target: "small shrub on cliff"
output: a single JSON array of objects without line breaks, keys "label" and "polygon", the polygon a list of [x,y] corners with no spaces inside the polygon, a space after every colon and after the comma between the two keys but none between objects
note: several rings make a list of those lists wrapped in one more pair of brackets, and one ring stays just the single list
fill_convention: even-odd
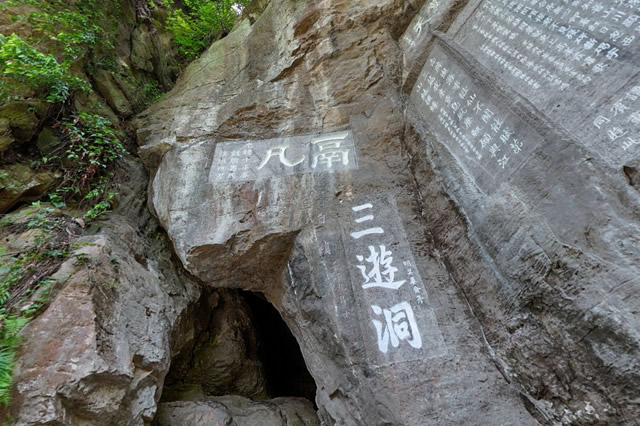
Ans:
[{"label": "small shrub on cliff", "polygon": [[5,36],[0,34],[0,103],[4,103],[21,97],[24,92],[32,90],[43,96],[46,101],[54,103],[66,100],[71,91],[88,89],[88,84],[83,80],[69,73],[69,63],[60,64],[52,55],[42,53],[16,35]]},{"label": "small shrub on cliff", "polygon": [[65,60],[76,60],[92,49],[97,48],[113,49],[113,45],[111,41],[115,36],[118,23],[115,17],[118,13],[119,5],[118,1],[108,0],[101,1],[91,0],[86,0],[71,2],[67,0],[6,0],[4,7],[11,6],[30,6],[28,13],[15,15],[13,19],[28,22],[33,31],[32,35],[27,41],[34,46],[47,45],[49,50],[56,54],[61,53]]},{"label": "small shrub on cliff", "polygon": [[180,52],[189,60],[195,59],[207,48],[218,34],[230,31],[239,13],[250,0],[183,0],[188,10],[184,11],[179,9],[172,12],[167,23],[174,37],[174,41],[178,44]]},{"label": "small shrub on cliff", "polygon": [[11,388],[13,381],[13,370],[15,362],[15,356],[16,350],[20,342],[18,333],[22,327],[29,320],[24,317],[18,317],[7,314],[3,309],[0,313],[0,404],[5,405],[8,403],[11,395]]},{"label": "small shrub on cliff", "polygon": [[64,171],[63,179],[59,187],[50,197],[53,204],[62,204],[68,201],[79,201],[89,207],[84,217],[94,218],[110,208],[112,203],[116,196],[113,180],[114,175],[112,170],[117,161],[122,158],[126,151],[120,140],[112,123],[108,118],[96,114],[83,112],[73,116],[70,120],[65,120],[57,124],[63,135],[64,142],[60,149],[64,149],[63,153],[53,153],[53,158],[44,158],[43,162],[55,165]]}]

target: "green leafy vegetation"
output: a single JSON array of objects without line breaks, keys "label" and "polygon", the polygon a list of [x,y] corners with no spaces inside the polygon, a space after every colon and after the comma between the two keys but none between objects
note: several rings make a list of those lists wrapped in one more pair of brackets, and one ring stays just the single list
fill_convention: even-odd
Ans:
[{"label": "green leafy vegetation", "polygon": [[90,220],[109,210],[116,196],[113,169],[118,160],[122,158],[126,151],[119,138],[113,124],[109,119],[96,114],[83,112],[75,115],[68,120],[61,121],[58,125],[63,135],[63,143],[58,150],[53,152],[51,156],[43,158],[43,162],[49,166],[64,171],[62,181],[56,190],[50,196],[51,202],[56,206],[63,206],[70,201],[79,201],[89,208],[84,216]]},{"label": "green leafy vegetation", "polygon": [[[218,34],[231,30],[240,10],[249,3],[249,0],[184,0],[186,11],[179,9],[175,10],[170,14],[167,25],[173,34],[174,40],[179,47],[180,52],[189,60],[195,59],[207,48]],[[166,6],[168,0],[163,0]]]},{"label": "green leafy vegetation", "polygon": [[12,100],[20,99],[22,93],[33,91],[42,95],[45,101],[53,103],[65,101],[73,90],[87,90],[89,86],[83,79],[72,75],[69,71],[69,63],[60,64],[52,55],[41,53],[16,35],[5,36],[0,34],[0,103],[6,103]]},{"label": "green leafy vegetation", "polygon": [[11,19],[28,23],[32,29],[30,37],[24,39],[15,34],[0,35],[0,104],[22,98],[27,94],[51,103],[64,102],[74,91],[89,90],[89,84],[83,79],[73,74],[70,70],[73,63],[81,57],[87,55],[91,62],[105,62],[113,47],[111,40],[117,27],[113,12],[117,12],[118,2],[99,2],[92,0],[69,2],[65,0],[7,0],[0,5],[0,11],[12,7],[29,6],[29,12],[13,15]]},{"label": "green leafy vegetation", "polygon": [[[129,66],[116,56],[119,20],[126,15],[119,11],[120,0],[0,0],[0,11],[15,23],[11,31],[0,32],[0,105],[18,101],[43,101],[57,105],[34,117],[36,128],[47,127],[53,141],[44,149],[39,144],[6,156],[7,164],[29,155],[32,169],[51,169],[51,176],[60,176],[57,186],[48,193],[50,204],[36,202],[29,208],[26,221],[8,215],[0,220],[0,230],[8,235],[20,234],[33,240],[13,254],[0,247],[0,404],[7,404],[10,396],[15,355],[20,342],[18,333],[22,326],[44,309],[48,301],[48,293],[55,283],[52,276],[74,249],[70,244],[69,228],[84,227],[84,219],[62,215],[60,209],[89,220],[97,218],[112,208],[118,197],[116,173],[117,164],[126,153],[120,131],[109,119],[94,112],[79,111],[74,108],[90,108],[107,113],[80,100],[90,96],[73,98],[79,93],[91,91],[90,78],[95,79],[100,70],[109,72],[122,86],[130,88],[126,95],[137,90],[140,97],[135,103],[137,108],[156,101],[162,94],[154,73]],[[149,25],[148,30],[155,35],[157,21],[168,13],[150,13],[150,9],[165,8],[169,11],[166,25],[184,58],[190,61],[200,55],[216,38],[229,32],[242,9],[251,0],[179,0],[135,0],[135,19]],[[90,261],[86,255],[74,254],[78,266]],[[102,281],[105,286],[116,286],[112,281]],[[111,263],[117,270],[119,262],[114,258]]]},{"label": "green leafy vegetation", "polygon": [[27,318],[8,314],[0,309],[0,400],[0,404],[6,405],[10,401],[11,388],[13,381],[13,370],[15,363],[15,354],[20,342],[18,335],[19,331],[27,321]]},{"label": "green leafy vegetation", "polygon": [[114,39],[118,22],[116,18],[119,10],[119,2],[111,0],[100,1],[94,0],[85,0],[70,2],[66,0],[7,0],[0,6],[0,10],[10,7],[30,6],[29,12],[14,15],[13,19],[30,23],[33,33],[28,42],[37,47],[43,47],[55,54],[61,53],[65,60],[75,60],[88,53],[95,57],[95,49],[107,51],[114,48],[111,39]]}]

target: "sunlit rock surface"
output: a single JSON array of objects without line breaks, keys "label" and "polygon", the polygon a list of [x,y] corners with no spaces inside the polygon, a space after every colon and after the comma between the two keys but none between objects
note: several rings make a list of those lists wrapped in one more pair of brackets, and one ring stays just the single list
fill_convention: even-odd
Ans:
[{"label": "sunlit rock surface", "polygon": [[[138,133],[141,155],[151,172],[150,201],[185,267],[209,285],[261,291],[277,307],[296,336],[318,388],[316,400],[322,420],[329,424],[602,424],[633,421],[636,417],[638,344],[636,287],[638,283],[638,193],[633,184],[638,156],[635,83],[637,43],[621,22],[602,18],[622,33],[616,44],[601,33],[594,48],[588,32],[600,11],[585,11],[587,23],[571,17],[582,7],[558,1],[535,6],[492,0],[490,1],[274,2],[252,26],[247,20],[188,69],[170,95],[146,112]],[[635,6],[624,4],[611,13],[631,15]],[[337,136],[341,132],[350,132],[354,145]]]},{"label": "sunlit rock surface", "polygon": [[[173,90],[136,119],[139,154],[149,173],[148,192],[142,174],[132,178],[130,197],[84,248],[97,262],[74,270],[49,307],[23,331],[26,342],[18,364],[13,414],[18,424],[206,424],[447,425],[586,425],[635,424],[640,416],[638,362],[639,213],[640,101],[637,26],[638,6],[628,0],[601,8],[598,2],[463,0],[301,1],[273,0],[260,15],[255,9],[184,71]],[[263,346],[277,354],[277,343],[258,337],[259,321],[237,289],[254,292],[274,306],[296,339],[315,386],[314,402],[271,396],[266,365],[254,355]],[[147,207],[167,233],[172,247],[162,241]],[[136,48],[136,61],[145,66],[145,52]],[[288,376],[304,376],[293,364]]]}]

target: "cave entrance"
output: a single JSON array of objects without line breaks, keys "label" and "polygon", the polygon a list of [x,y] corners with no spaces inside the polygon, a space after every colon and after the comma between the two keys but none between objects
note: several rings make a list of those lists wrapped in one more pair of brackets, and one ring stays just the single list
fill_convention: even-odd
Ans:
[{"label": "cave entrance", "polygon": [[305,398],[315,404],[316,385],[314,380],[307,368],[298,343],[276,309],[261,294],[249,292],[241,292],[250,308],[260,343],[258,347],[258,357],[263,365],[268,391],[271,397],[297,396]]},{"label": "cave entrance", "polygon": [[306,366],[298,343],[276,309],[261,294],[236,290],[204,290],[203,295],[193,311],[191,329],[194,338],[181,352],[172,359],[171,367],[166,377],[161,402],[204,399],[228,395],[239,395],[258,401],[280,397],[300,397],[309,400],[317,410],[315,401],[316,385]]}]

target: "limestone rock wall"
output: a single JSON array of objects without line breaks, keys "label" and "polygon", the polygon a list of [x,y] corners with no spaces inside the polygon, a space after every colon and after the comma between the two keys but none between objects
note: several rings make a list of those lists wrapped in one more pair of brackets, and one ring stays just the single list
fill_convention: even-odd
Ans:
[{"label": "limestone rock wall", "polygon": [[[147,192],[144,172],[130,165],[128,190],[116,214],[83,239],[79,263],[71,259],[59,270],[67,275],[48,308],[24,329],[25,344],[17,366],[14,403],[2,416],[19,424],[256,424],[318,424],[310,403],[291,398],[257,402],[237,396],[214,396],[206,393],[240,393],[253,398],[266,398],[261,368],[249,352],[256,345],[247,310],[233,288],[261,293],[277,310],[298,341],[305,362],[317,386],[315,402],[321,425],[598,425],[638,423],[638,298],[638,135],[637,4],[628,0],[605,6],[603,2],[476,0],[274,0],[257,2],[228,36],[217,42],[183,72],[173,90],[136,119],[140,155],[151,176]],[[156,70],[154,55],[132,46],[131,57],[141,70]],[[127,116],[126,88],[118,86],[109,104]],[[171,241],[165,241],[146,209],[155,215]],[[197,392],[179,390],[180,383],[199,388]]]},{"label": "limestone rock wall", "polygon": [[635,115],[637,72],[633,1],[601,9],[599,2],[513,2],[497,0],[359,1],[273,1],[253,24],[247,19],[185,71],[170,95],[144,113],[139,122],[140,155],[151,172],[150,205],[168,233],[185,268],[213,287],[236,287],[261,292],[276,306],[298,339],[310,371],[318,386],[316,401],[325,424],[633,424],[638,416],[636,400],[638,247],[637,130]]},{"label": "limestone rock wall", "polygon": [[[404,85],[410,96],[406,142],[411,154],[425,219],[450,273],[474,308],[506,379],[517,385],[540,420],[556,424],[635,424],[638,414],[635,401],[639,379],[633,371],[638,360],[637,308],[638,260],[638,193],[632,177],[640,154],[636,141],[639,129],[635,119],[638,64],[633,59],[638,49],[633,22],[638,7],[627,1],[605,7],[601,3],[470,1],[452,22],[430,21],[428,16],[418,15],[403,37],[403,52],[408,63],[428,46],[419,74],[407,74]],[[427,201],[438,198],[444,190],[448,196],[434,210]]]},{"label": "limestone rock wall", "polygon": [[129,163],[126,168],[130,181],[124,185],[131,197],[126,203],[89,235],[79,237],[74,231],[72,239],[74,251],[55,273],[55,285],[49,296],[49,306],[21,331],[22,342],[14,374],[14,389],[10,406],[0,412],[3,421],[18,425],[59,424],[148,424],[154,416],[165,376],[169,369],[171,357],[192,342],[196,314],[194,310],[201,293],[198,283],[174,263],[166,238],[159,231],[157,222],[148,213],[144,202],[137,197],[144,192],[146,179],[141,164]]}]

